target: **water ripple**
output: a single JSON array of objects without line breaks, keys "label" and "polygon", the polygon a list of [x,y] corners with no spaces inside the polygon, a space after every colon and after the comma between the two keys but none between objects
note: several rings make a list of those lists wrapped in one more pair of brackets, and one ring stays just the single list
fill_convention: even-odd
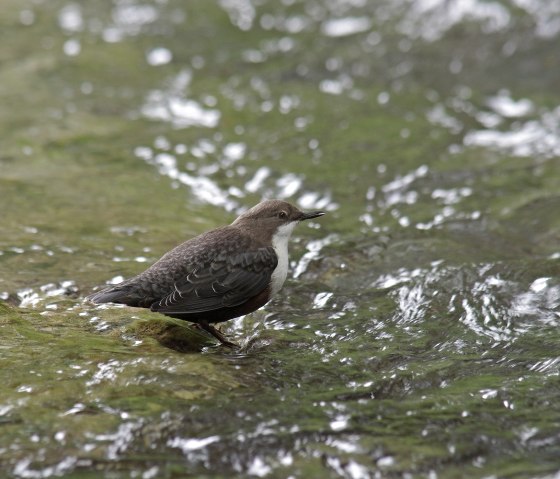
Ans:
[{"label": "water ripple", "polygon": [[367,17],[344,17],[346,18],[330,19],[322,23],[322,33],[327,36],[332,37],[343,37],[367,31],[371,29],[372,25],[371,19]]},{"label": "water ripple", "polygon": [[491,339],[494,343],[513,342],[531,329],[542,327],[542,325],[553,326],[560,324],[560,286],[548,278],[535,279],[526,292],[522,292],[522,284],[516,281],[506,279],[503,273],[495,273],[495,265],[481,265],[476,269],[446,266],[436,261],[431,269],[421,268],[413,270],[400,269],[396,274],[384,274],[373,282],[372,287],[391,290],[390,294],[395,300],[397,308],[392,318],[401,324],[425,322],[434,311],[446,306],[450,315],[479,336]]},{"label": "water ripple", "polygon": [[425,0],[417,1],[405,0],[409,6],[407,12],[399,23],[398,28],[400,32],[414,38],[421,38],[427,41],[434,42],[440,39],[454,26],[468,20],[474,20],[482,23],[487,33],[504,30],[510,25],[511,15],[506,7],[496,2],[487,2],[479,0]]},{"label": "water ripple", "polygon": [[464,137],[464,146],[475,146],[510,151],[514,156],[529,157],[537,155],[546,158],[554,158],[560,156],[560,107],[550,111],[544,112],[539,118],[522,123],[513,125],[510,130],[503,131],[490,129],[470,131]]},{"label": "water ripple", "polygon": [[[210,156],[216,159],[213,163],[195,162],[188,162],[186,166],[189,171],[182,170],[179,166],[178,153],[172,153],[172,147],[164,137],[157,137],[153,148],[148,146],[137,146],[134,151],[137,157],[156,167],[159,173],[190,188],[194,196],[203,202],[224,208],[228,211],[240,212],[244,210],[240,200],[259,191],[264,198],[296,199],[296,203],[305,209],[321,209],[329,211],[336,210],[338,206],[332,199],[329,192],[317,192],[304,189],[303,177],[293,173],[276,174],[268,167],[259,167],[249,180],[244,179],[247,173],[245,168],[236,169],[232,166],[246,154],[246,145],[240,142],[227,144],[220,148],[218,140],[212,141],[205,139],[200,140],[190,148],[191,154],[196,158],[204,159]],[[213,177],[223,170],[227,170],[230,177],[242,179],[245,183],[245,191],[235,186],[223,187]],[[180,151],[187,151],[189,146],[181,144]]]},{"label": "water ripple", "polygon": [[214,128],[218,125],[221,115],[219,110],[212,108],[206,108],[197,101],[189,98],[185,98],[185,91],[191,80],[192,72],[186,69],[181,72],[170,82],[170,86],[164,90],[158,89],[149,92],[144,104],[141,108],[141,112],[146,118],[168,122],[176,128],[185,128],[194,126],[210,128]]},{"label": "water ripple", "polygon": [[[24,288],[17,291],[17,299],[18,297],[20,307],[36,307],[41,303],[56,297],[74,295],[78,290],[73,280],[68,280],[58,283],[50,283],[40,286],[38,291],[33,288]],[[49,309],[48,305],[44,306]]]},{"label": "water ripple", "polygon": [[[480,147],[506,151],[516,156],[524,157],[537,156],[544,158],[552,158],[560,156],[560,107],[549,110],[543,108],[538,110],[532,101],[526,98],[514,99],[509,91],[503,90],[487,98],[484,105],[479,106],[468,100],[472,92],[467,89],[462,89],[456,97],[449,100],[445,104],[438,104],[429,110],[426,116],[431,123],[444,128],[454,134],[463,134],[463,147]],[[466,130],[465,123],[458,118],[463,115],[467,115],[485,128]]]},{"label": "water ripple", "polygon": [[545,277],[535,279],[529,287],[528,291],[516,294],[512,301],[512,312],[516,317],[525,318],[525,320],[541,322],[543,325],[556,326],[560,325],[560,285],[556,279]]},{"label": "water ripple", "polygon": [[27,479],[41,479],[51,477],[58,477],[74,470],[78,462],[78,458],[73,456],[67,456],[56,464],[40,468],[34,468],[33,465],[34,461],[33,458],[25,458],[18,461],[13,469],[12,474],[16,477]]}]

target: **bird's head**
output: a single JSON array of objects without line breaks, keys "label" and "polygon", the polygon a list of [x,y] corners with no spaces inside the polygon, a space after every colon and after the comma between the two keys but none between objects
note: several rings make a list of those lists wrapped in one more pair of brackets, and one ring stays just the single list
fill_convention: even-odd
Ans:
[{"label": "bird's head", "polygon": [[306,212],[302,211],[295,206],[285,201],[279,200],[265,200],[255,206],[242,214],[232,223],[232,226],[242,226],[254,228],[259,228],[263,235],[278,236],[290,236],[294,228],[299,222],[321,216],[325,214],[323,211],[314,211]]}]

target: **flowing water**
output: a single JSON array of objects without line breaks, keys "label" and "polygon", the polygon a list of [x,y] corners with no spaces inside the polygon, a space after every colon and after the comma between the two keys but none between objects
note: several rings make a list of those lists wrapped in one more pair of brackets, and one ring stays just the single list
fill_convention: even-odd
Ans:
[{"label": "flowing water", "polygon": [[[11,478],[106,478],[245,477],[297,478],[458,477],[558,478],[560,467],[560,10],[556,0],[219,0],[110,0],[3,0],[0,22],[0,476]],[[226,324],[223,331],[242,348],[226,349],[187,324],[138,309],[85,303],[82,299],[96,287],[139,273],[175,244],[227,222],[264,197],[286,198],[305,209],[325,209],[329,214],[297,228],[291,246],[291,269],[284,289],[265,309]]]}]

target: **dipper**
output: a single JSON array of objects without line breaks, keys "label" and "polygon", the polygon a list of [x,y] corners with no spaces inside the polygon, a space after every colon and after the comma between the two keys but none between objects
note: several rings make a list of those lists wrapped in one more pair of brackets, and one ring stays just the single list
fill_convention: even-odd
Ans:
[{"label": "dipper", "polygon": [[299,222],[324,215],[323,211],[303,212],[289,203],[279,200],[265,200],[242,214],[230,225],[211,230],[185,242],[171,250],[144,272],[119,284],[90,295],[87,299],[95,303],[117,303],[135,307],[144,307],[167,316],[193,322],[216,338],[224,345],[233,346],[212,324],[226,321],[255,311],[268,302],[281,288],[286,278],[288,269],[288,241],[294,228]]}]

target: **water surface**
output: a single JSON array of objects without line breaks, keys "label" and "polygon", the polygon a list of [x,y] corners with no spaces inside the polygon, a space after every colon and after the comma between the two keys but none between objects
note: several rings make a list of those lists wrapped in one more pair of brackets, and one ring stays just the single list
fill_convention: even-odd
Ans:
[{"label": "water surface", "polygon": [[[543,0],[481,1],[219,1],[4,1],[0,18],[0,206],[3,224],[0,239],[0,467],[4,476],[18,478],[69,477],[343,477],[555,477],[560,471],[559,407],[560,237],[560,69],[558,51],[560,12],[555,3]],[[325,209],[329,214],[296,230],[291,246],[291,272],[282,292],[261,311],[225,324],[224,331],[242,347],[237,351],[222,348],[186,324],[141,310],[83,303],[83,298],[98,286],[137,274],[177,243],[230,221],[264,197],[284,198],[306,209]]]}]

